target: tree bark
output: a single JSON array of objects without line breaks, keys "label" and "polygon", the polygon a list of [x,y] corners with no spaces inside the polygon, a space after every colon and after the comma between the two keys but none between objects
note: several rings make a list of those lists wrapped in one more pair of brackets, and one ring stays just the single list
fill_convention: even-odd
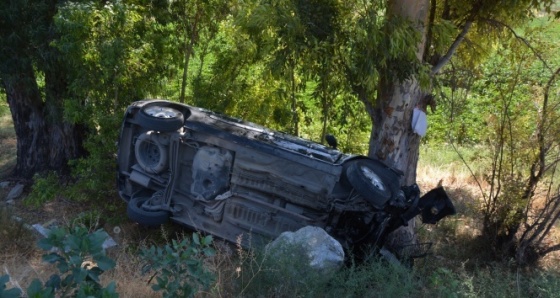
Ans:
[{"label": "tree bark", "polygon": [[5,90],[13,121],[17,139],[17,152],[16,167],[12,175],[24,179],[30,179],[36,173],[52,170],[62,175],[69,175],[68,161],[83,156],[85,152],[82,145],[86,132],[82,125],[73,125],[63,120],[62,94],[66,93],[66,85],[63,79],[64,75],[58,71],[54,71],[45,73],[45,81],[46,99],[42,98],[37,82],[34,69],[30,59],[25,57],[18,57],[18,67],[14,67],[11,73],[1,73],[0,76]]},{"label": "tree bark", "polygon": [[[48,46],[50,40],[46,39],[44,48],[34,49],[43,53],[48,50],[48,56],[53,60],[44,60],[37,64],[32,64],[33,59],[21,50],[15,50],[5,63],[14,66],[1,68],[0,80],[5,91],[12,118],[17,139],[17,151],[16,166],[11,176],[26,179],[31,179],[35,173],[53,170],[66,177],[71,172],[67,161],[84,156],[83,142],[87,133],[82,125],[69,123],[63,119],[63,101],[67,93],[67,85],[63,59],[57,59],[58,52]],[[35,73],[38,68],[44,68],[44,94],[40,91]]]},{"label": "tree bark", "polygon": [[[387,77],[381,79],[378,88],[377,98],[370,112],[373,123],[369,146],[369,156],[382,160],[389,165],[404,172],[404,176],[401,185],[409,185],[416,182],[416,172],[419,154],[420,136],[414,133],[411,127],[412,112],[415,107],[420,104],[425,95],[415,78],[401,82],[392,81]],[[421,34],[421,41],[418,45],[416,55],[419,61],[424,55],[427,29],[426,25],[430,7],[430,0],[389,0],[387,9],[389,17],[399,17],[407,19],[413,23]],[[408,253],[400,249],[417,243],[414,220],[411,220],[408,225],[393,232],[387,242],[387,246],[395,252],[402,255]]]},{"label": "tree bark", "polygon": [[381,82],[386,85],[380,88],[378,93],[378,97],[373,109],[374,113],[373,118],[374,124],[371,132],[369,148],[369,156],[382,160],[389,165],[405,173],[401,185],[409,185],[416,182],[416,169],[418,160],[420,140],[420,136],[413,132],[411,127],[412,117],[412,112],[415,106],[421,106],[420,99],[426,94],[420,90],[418,83],[414,80],[410,80],[401,83],[391,82]]},{"label": "tree bark", "polygon": [[49,144],[46,140],[47,131],[42,123],[45,122],[43,111],[43,105],[31,64],[21,67],[19,74],[11,78],[2,77],[2,81],[6,92],[8,104],[10,108],[17,139],[17,157],[16,167],[13,174],[18,177],[29,178],[40,169],[46,168]]}]

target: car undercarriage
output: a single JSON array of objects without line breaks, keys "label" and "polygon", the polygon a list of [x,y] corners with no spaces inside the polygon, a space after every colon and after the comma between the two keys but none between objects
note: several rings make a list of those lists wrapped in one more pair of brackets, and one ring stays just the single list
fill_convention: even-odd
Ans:
[{"label": "car undercarriage", "polygon": [[420,214],[424,223],[435,223],[444,217],[456,213],[453,205],[443,188],[436,188],[421,197],[417,185],[400,186],[401,172],[387,166],[381,161],[365,157],[345,154],[336,149],[200,108],[163,100],[146,100],[132,103],[125,113],[119,141],[118,164],[118,184],[120,196],[128,203],[127,214],[133,220],[145,226],[156,226],[171,220],[195,230],[211,234],[232,242],[242,239],[243,246],[264,244],[285,231],[294,231],[308,225],[322,228],[349,250],[382,247],[389,233]]}]

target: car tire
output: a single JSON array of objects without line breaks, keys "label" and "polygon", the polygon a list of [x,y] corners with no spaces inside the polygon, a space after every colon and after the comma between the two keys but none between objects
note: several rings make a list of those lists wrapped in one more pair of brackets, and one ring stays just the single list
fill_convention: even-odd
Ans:
[{"label": "car tire", "polygon": [[170,216],[168,211],[153,211],[142,209],[142,205],[150,198],[146,197],[136,197],[129,200],[127,207],[127,214],[130,219],[135,222],[143,226],[149,227],[153,227],[158,226],[167,222]]},{"label": "car tire", "polygon": [[139,166],[148,173],[157,174],[165,171],[168,167],[168,148],[158,140],[158,134],[153,131],[148,131],[139,136],[135,143],[135,155]]},{"label": "car tire", "polygon": [[177,130],[183,126],[185,117],[181,111],[168,103],[156,102],[150,103],[143,106],[138,113],[137,118],[140,125],[145,128],[152,130],[163,132],[172,132]]},{"label": "car tire", "polygon": [[345,172],[346,180],[361,196],[375,208],[382,209],[386,203],[399,188],[395,189],[395,185],[398,185],[399,181],[397,176],[387,167],[379,162],[367,159],[351,161],[348,165]]}]

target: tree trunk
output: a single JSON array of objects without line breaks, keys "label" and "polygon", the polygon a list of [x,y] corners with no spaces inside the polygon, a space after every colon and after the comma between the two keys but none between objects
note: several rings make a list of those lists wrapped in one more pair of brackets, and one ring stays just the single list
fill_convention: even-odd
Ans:
[{"label": "tree trunk", "polygon": [[[389,165],[404,172],[404,176],[401,185],[409,185],[416,182],[416,172],[419,152],[420,136],[414,133],[411,127],[411,122],[413,109],[418,105],[425,94],[420,88],[417,80],[412,79],[401,82],[381,79],[379,85],[377,99],[369,112],[373,122],[369,146],[369,156],[382,160]],[[414,23],[422,35],[422,39],[417,48],[417,57],[420,61],[423,56],[426,37],[426,25],[430,4],[430,0],[393,0],[388,2],[388,17],[394,16],[405,18]],[[408,226],[400,228],[391,234],[386,244],[395,252],[404,254],[408,253],[399,249],[417,243],[414,220],[411,220]]]},{"label": "tree trunk", "polygon": [[[85,132],[82,128],[62,121],[62,117],[55,116],[62,115],[62,105],[52,103],[59,98],[53,98],[43,101],[35,77],[32,65],[28,63],[22,63],[16,74],[2,74],[2,80],[11,112],[17,139],[17,165],[12,176],[28,179],[32,178],[35,173],[52,170],[64,175],[69,174],[68,161],[83,155],[84,151],[82,145]],[[57,89],[48,83],[52,80],[46,78],[46,89],[53,91]]]},{"label": "tree trunk", "polygon": [[190,29],[190,35],[187,42],[188,29],[185,33],[184,48],[184,65],[182,79],[180,98],[180,102],[184,104],[186,94],[187,78],[190,60],[193,54],[194,45],[198,43],[198,29],[199,31],[198,24],[199,18],[201,17],[202,11],[200,8],[197,8],[197,11]]},{"label": "tree trunk", "polygon": [[191,41],[187,43],[186,39],[185,41],[184,52],[184,65],[181,84],[180,102],[185,104],[186,89],[187,81],[187,77],[190,59],[192,55],[193,42]]},{"label": "tree trunk", "polygon": [[[11,5],[1,5],[0,14],[0,42],[3,46],[0,51],[0,83],[6,94],[12,117],[17,139],[17,161],[13,176],[26,179],[32,178],[35,173],[52,170],[64,175],[69,174],[68,161],[83,156],[84,152],[82,145],[86,132],[81,125],[74,125],[64,121],[63,104],[68,92],[67,73],[64,66],[65,60],[51,44],[57,37],[54,28],[54,18],[60,1],[50,0],[48,1],[32,1],[31,5],[16,1],[11,1]],[[40,91],[36,76],[36,72],[42,72],[44,79],[44,88]],[[17,16],[9,19],[6,15]]]},{"label": "tree trunk", "polygon": [[382,160],[389,165],[397,169],[401,170],[404,174],[402,185],[410,185],[416,182],[416,169],[418,160],[420,140],[420,136],[413,132],[411,126],[413,109],[418,105],[421,105],[420,100],[424,95],[415,79],[400,83],[386,82],[386,86],[380,88],[376,104],[374,106],[374,124],[371,132],[369,148],[369,156]]}]

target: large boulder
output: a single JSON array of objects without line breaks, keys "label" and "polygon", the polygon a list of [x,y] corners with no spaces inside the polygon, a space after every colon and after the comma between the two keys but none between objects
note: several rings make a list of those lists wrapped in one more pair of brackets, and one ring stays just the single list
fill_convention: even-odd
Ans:
[{"label": "large boulder", "polygon": [[295,232],[284,232],[272,242],[266,246],[266,250],[276,258],[281,259],[289,259],[296,262],[307,261],[306,267],[325,273],[335,271],[344,265],[344,251],[341,244],[329,235],[321,228],[312,226],[307,226]]}]

